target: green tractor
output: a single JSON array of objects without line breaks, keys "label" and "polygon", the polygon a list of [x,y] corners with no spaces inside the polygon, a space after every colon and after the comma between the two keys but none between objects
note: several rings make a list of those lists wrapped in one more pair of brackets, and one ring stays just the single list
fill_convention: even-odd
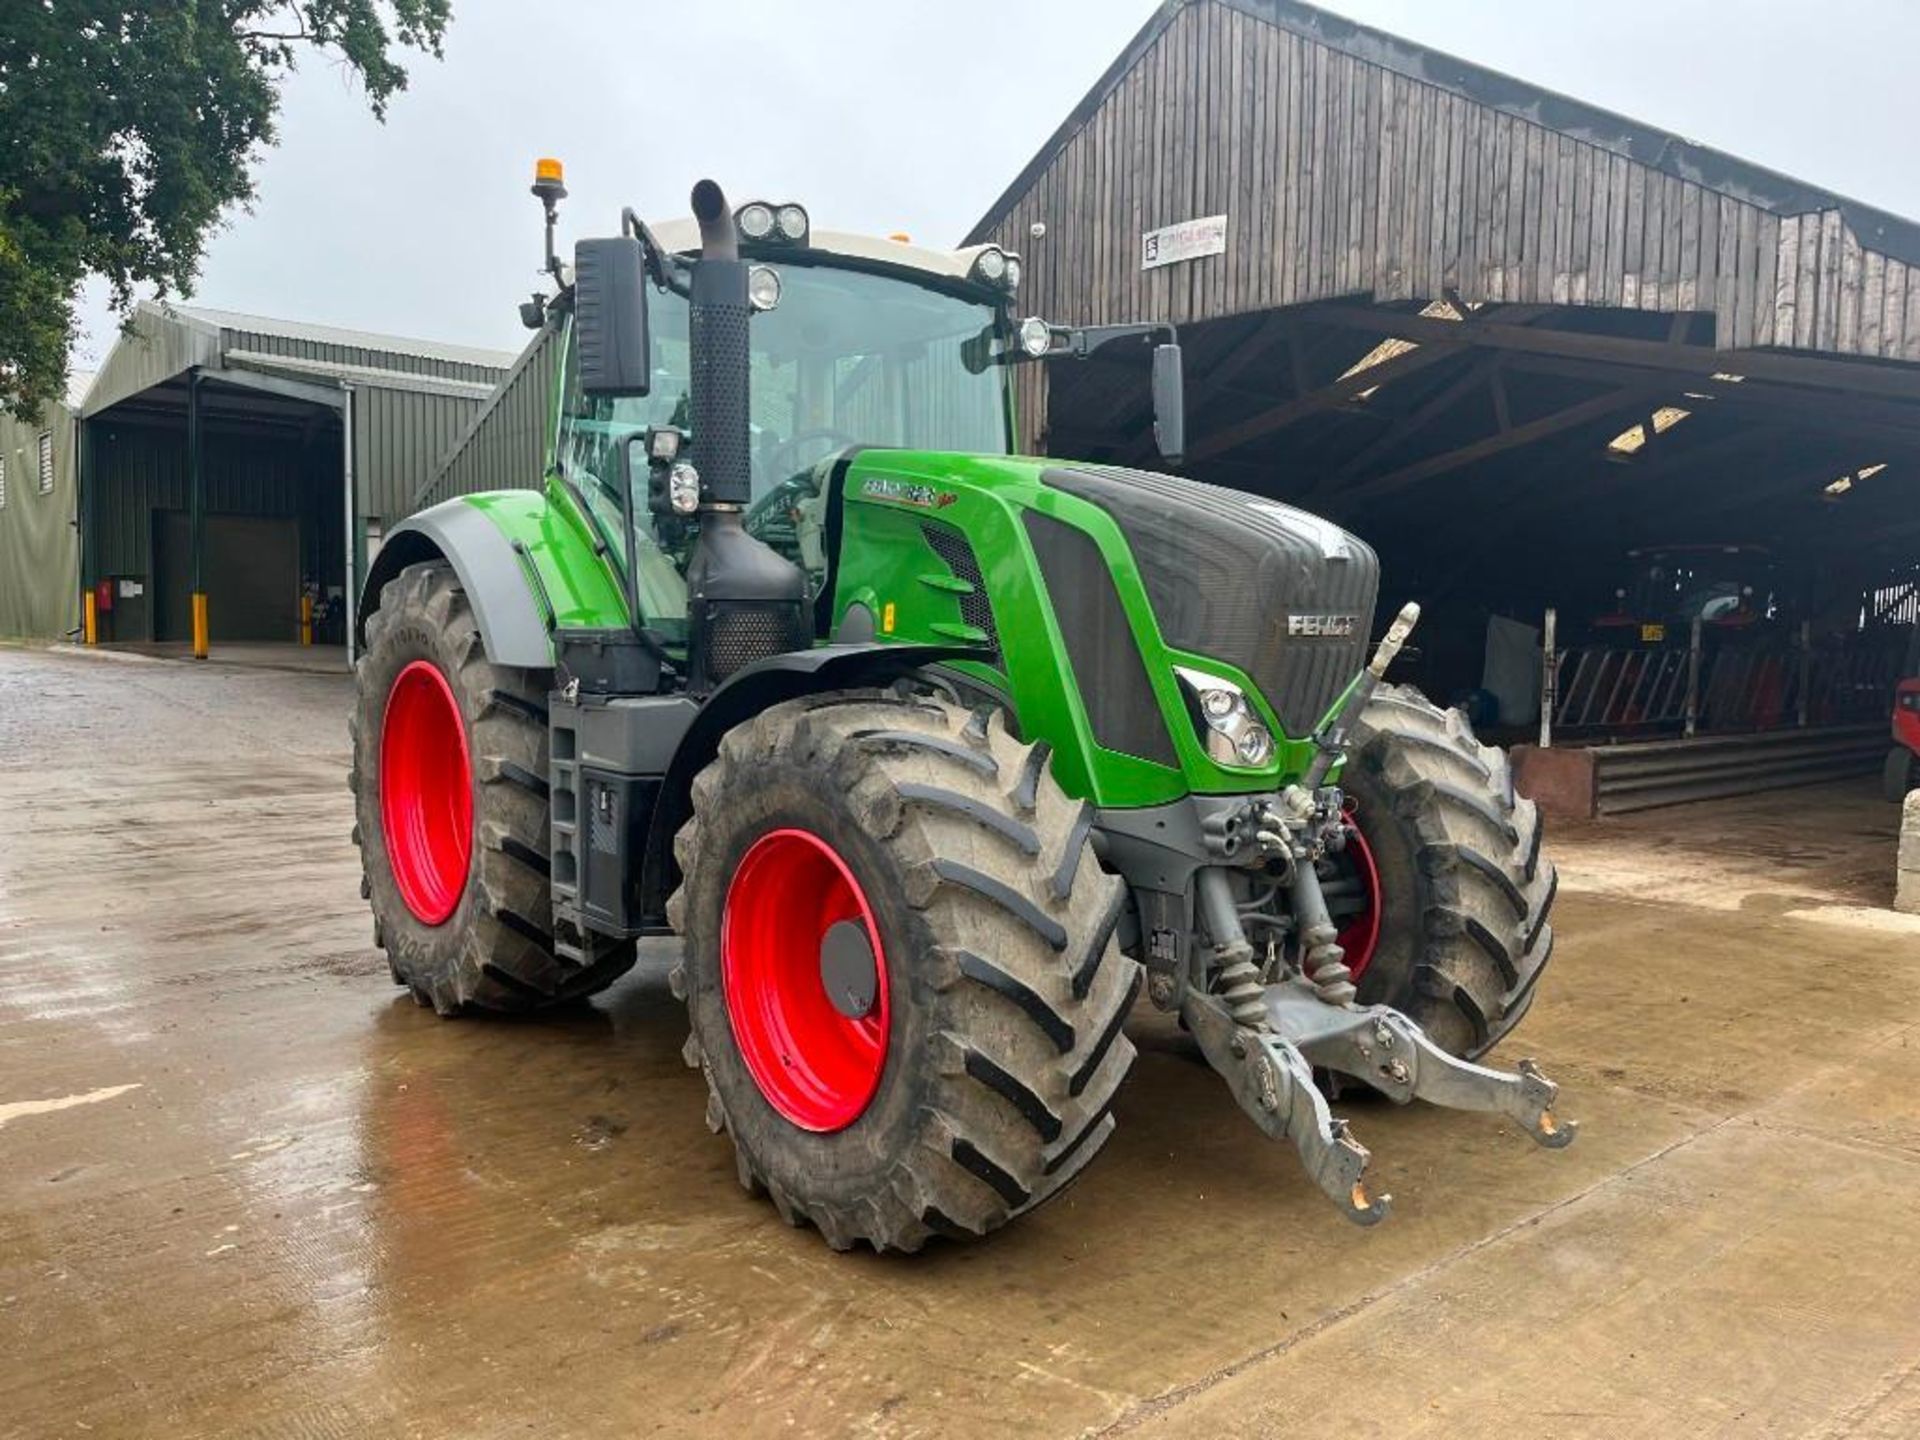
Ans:
[{"label": "green tractor", "polygon": [[633,965],[641,937],[679,937],[670,985],[688,1009],[687,1061],[706,1077],[708,1125],[732,1139],[742,1183],[838,1247],[915,1250],[932,1235],[981,1236],[1062,1191],[1106,1144],[1134,1049],[1123,1029],[1139,997],[1176,1016],[1258,1126],[1295,1146],[1313,1180],[1350,1219],[1370,1225],[1388,1211],[1322,1088],[1344,1077],[1388,1096],[1503,1114],[1548,1147],[1574,1138],[1543,1075],[1475,1064],[1527,1011],[1550,951],[1554,868],[1502,754],[1413,691],[1380,683],[1418,612],[1402,610],[1370,658],[1378,560],[1358,538],[1289,506],[1177,477],[1014,454],[1013,368],[1130,344],[1150,363],[1158,442],[1170,464],[1182,451],[1181,354],[1170,326],[1066,327],[1016,317],[1020,257],[988,244],[954,252],[814,230],[800,205],[727,202],[711,181],[693,189],[694,219],[652,228],[626,211],[619,236],[578,241],[570,266],[553,253],[559,172],[541,166],[552,291],[521,307],[562,351],[543,487],[447,500],[389,533],[360,605],[353,777],[366,895],[395,980],[442,1014],[540,1009],[600,991]]}]

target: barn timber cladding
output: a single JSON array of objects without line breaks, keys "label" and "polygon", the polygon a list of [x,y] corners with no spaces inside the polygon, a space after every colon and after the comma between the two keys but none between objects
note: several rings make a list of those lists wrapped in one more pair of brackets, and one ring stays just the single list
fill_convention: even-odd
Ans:
[{"label": "barn timber cladding", "polygon": [[[1920,361],[1920,226],[1638,123],[1289,0],[1168,0],[967,238],[994,241],[1024,253],[1029,301],[1052,319],[1088,323],[1159,317],[1177,323],[1359,294],[1381,301],[1440,298],[1452,289],[1468,300],[1713,313],[1720,348],[1783,347]],[[1143,271],[1139,257],[1143,234],[1221,211],[1228,215],[1225,253]]]}]

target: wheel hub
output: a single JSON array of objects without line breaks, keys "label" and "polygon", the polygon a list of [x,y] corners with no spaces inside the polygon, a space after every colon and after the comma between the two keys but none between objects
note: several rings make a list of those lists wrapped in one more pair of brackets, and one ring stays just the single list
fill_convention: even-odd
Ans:
[{"label": "wheel hub", "polygon": [[874,954],[864,924],[844,919],[831,925],[821,940],[820,961],[821,980],[830,1001],[841,1015],[851,1020],[859,1020],[870,1014],[877,1000],[878,980]]},{"label": "wheel hub", "polygon": [[809,831],[786,827],[759,837],[743,856],[724,899],[721,945],[723,999],[736,1045],[764,1098],[775,1111],[800,1128],[822,1134],[843,1129],[862,1115],[877,1089],[886,1062],[890,1014],[885,958],[869,901],[847,863],[827,841]]},{"label": "wheel hub", "polygon": [[386,854],[398,891],[409,912],[424,925],[438,926],[452,915],[465,891],[472,853],[472,775],[464,721],[448,681],[436,663],[423,659],[410,662],[397,674],[387,700],[380,745],[380,798]]}]

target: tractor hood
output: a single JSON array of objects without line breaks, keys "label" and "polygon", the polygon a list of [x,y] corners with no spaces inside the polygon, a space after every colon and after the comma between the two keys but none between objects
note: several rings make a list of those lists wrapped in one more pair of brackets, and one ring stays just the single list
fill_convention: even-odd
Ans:
[{"label": "tractor hood", "polygon": [[1365,661],[1379,582],[1378,557],[1363,541],[1319,517],[1272,500],[1161,473],[1092,466],[1046,468],[1042,483],[1101,507],[1119,526],[1133,554],[1163,637],[1174,648],[1227,661],[1255,680],[1289,737],[1309,735]]}]

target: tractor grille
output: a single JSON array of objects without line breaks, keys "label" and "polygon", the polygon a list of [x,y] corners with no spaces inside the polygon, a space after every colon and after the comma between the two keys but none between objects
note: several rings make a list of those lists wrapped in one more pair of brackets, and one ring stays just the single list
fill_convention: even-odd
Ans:
[{"label": "tractor grille", "polygon": [[922,531],[928,544],[954,576],[973,585],[973,593],[959,597],[961,616],[964,623],[985,633],[988,644],[998,649],[998,636],[992,609],[977,558],[970,544],[960,532],[944,525],[923,522]]},{"label": "tractor grille", "polygon": [[752,605],[736,602],[717,605],[711,610],[706,632],[705,672],[712,681],[722,681],[744,667],[776,654],[804,646],[805,640],[796,638],[798,607],[788,602],[771,605]]},{"label": "tractor grille", "polygon": [[1095,541],[1082,530],[1037,511],[1027,510],[1024,521],[1096,740],[1102,747],[1172,767],[1178,762],[1128,617]]},{"label": "tractor grille", "polygon": [[[1364,663],[1378,587],[1378,561],[1371,547],[1322,519],[1258,496],[1151,472],[1059,468],[1046,471],[1044,483],[1098,505],[1119,524],[1139,568],[1163,638],[1170,646],[1232,663],[1253,678],[1290,738],[1305,737]],[[1350,621],[1349,633],[1329,639],[1327,618]]]}]

